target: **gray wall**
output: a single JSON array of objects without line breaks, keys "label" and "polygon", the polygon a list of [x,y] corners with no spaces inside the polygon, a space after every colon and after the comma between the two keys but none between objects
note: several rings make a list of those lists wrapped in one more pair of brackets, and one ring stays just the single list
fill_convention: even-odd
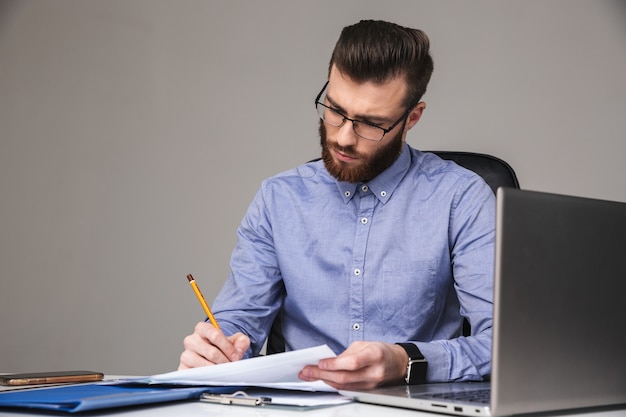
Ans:
[{"label": "gray wall", "polygon": [[91,368],[109,373],[148,374],[175,369],[185,336],[204,315],[184,276],[192,272],[210,301],[225,279],[236,228],[261,179],[318,156],[317,122],[312,101],[325,80],[328,57],[341,28],[364,18],[380,18],[424,29],[431,37],[436,69],[426,98],[428,109],[407,141],[421,149],[471,150],[499,155],[516,167],[523,188],[626,201],[626,8],[624,2],[567,0],[531,1],[277,1],[108,0],[2,1],[0,7],[0,372]]}]

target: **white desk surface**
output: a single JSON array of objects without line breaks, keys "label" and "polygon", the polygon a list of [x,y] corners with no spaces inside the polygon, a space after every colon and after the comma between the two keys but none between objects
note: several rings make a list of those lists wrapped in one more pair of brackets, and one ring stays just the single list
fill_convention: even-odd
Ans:
[{"label": "white desk surface", "polygon": [[[186,401],[161,405],[144,406],[132,408],[123,408],[99,412],[68,414],[66,416],[86,416],[90,417],[108,415],[119,417],[170,417],[174,416],[179,417],[192,416],[197,417],[206,416],[269,417],[292,417],[296,415],[302,417],[443,417],[439,414],[396,408],[357,403],[352,403],[335,406],[302,411],[276,408],[265,406],[250,407],[246,406],[213,404],[203,403],[199,401]],[[589,417],[626,417],[626,409],[619,410],[601,411],[578,413],[557,413],[545,414],[551,417],[564,416]],[[50,414],[37,412],[0,411],[0,416],[5,417],[43,416],[51,415],[59,417],[59,413]],[[533,417],[538,417],[543,414],[533,414]]]},{"label": "white desk surface", "polygon": [[[66,413],[50,413],[38,411],[8,411],[0,409],[0,417],[51,416],[60,416],[93,417],[109,415],[119,417],[170,417],[174,416],[179,417],[191,416],[196,417],[208,416],[267,417],[291,417],[295,415],[301,417],[444,417],[446,415],[399,408],[382,406],[354,402],[346,404],[305,410],[297,409],[290,409],[286,407],[226,405],[205,403],[197,400],[119,408],[96,412],[78,413],[74,414]],[[541,413],[531,415],[536,417],[626,417],[626,407],[621,409],[601,410],[578,412]],[[109,376],[105,379],[127,378],[120,376]]]}]

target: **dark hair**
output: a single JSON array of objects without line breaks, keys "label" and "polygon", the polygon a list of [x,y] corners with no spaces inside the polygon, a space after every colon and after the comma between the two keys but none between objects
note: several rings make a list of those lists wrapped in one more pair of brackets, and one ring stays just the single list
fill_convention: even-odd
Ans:
[{"label": "dark hair", "polygon": [[408,87],[408,94],[404,101],[407,107],[416,104],[421,98],[425,92],[433,70],[433,61],[429,51],[429,39],[423,31],[400,26],[396,24],[382,21],[363,20],[358,23],[344,28],[335,46],[329,65],[329,75],[333,64],[341,72],[357,82],[371,81],[377,83],[383,83],[401,75],[406,75]]}]

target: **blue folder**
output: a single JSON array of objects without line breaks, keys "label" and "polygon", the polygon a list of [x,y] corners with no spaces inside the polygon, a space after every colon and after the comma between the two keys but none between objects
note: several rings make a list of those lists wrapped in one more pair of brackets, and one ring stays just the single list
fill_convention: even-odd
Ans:
[{"label": "blue folder", "polygon": [[197,386],[191,387],[183,386],[179,387],[129,384],[91,383],[84,384],[20,390],[0,392],[0,408],[24,408],[57,411],[72,413],[128,406],[166,402],[199,398],[203,392],[224,393],[231,393],[239,389],[232,387],[217,387]]}]

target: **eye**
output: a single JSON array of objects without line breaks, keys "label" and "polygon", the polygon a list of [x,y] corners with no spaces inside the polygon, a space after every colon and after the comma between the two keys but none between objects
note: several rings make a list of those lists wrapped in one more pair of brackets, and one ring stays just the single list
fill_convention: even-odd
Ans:
[{"label": "eye", "polygon": [[359,121],[365,126],[371,128],[379,129],[383,129],[384,131],[384,128],[379,124],[365,120],[361,120],[363,121]]},{"label": "eye", "polygon": [[361,130],[373,131],[377,131],[382,130],[384,129],[379,126],[378,126],[365,122],[361,122],[359,127],[360,127]]},{"label": "eye", "polygon": [[343,121],[344,117],[342,113],[338,110],[331,107],[326,107],[326,117],[332,119],[330,120]]}]

